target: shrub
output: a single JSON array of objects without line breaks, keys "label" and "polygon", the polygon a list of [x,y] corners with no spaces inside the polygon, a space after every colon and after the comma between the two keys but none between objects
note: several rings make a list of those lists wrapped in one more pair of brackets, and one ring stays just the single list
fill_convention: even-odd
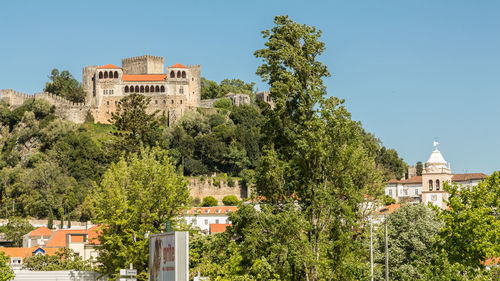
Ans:
[{"label": "shrub", "polygon": [[390,196],[386,195],[385,195],[383,199],[383,204],[387,206],[388,205],[395,204],[396,202],[396,200]]},{"label": "shrub", "polygon": [[206,207],[217,206],[218,204],[218,200],[211,196],[206,196],[208,197],[204,197],[202,203],[202,207]]},{"label": "shrub", "polygon": [[225,206],[233,206],[237,205],[239,201],[237,197],[234,195],[228,195],[224,197],[222,201]]},{"label": "shrub", "polygon": [[231,110],[232,108],[232,101],[228,98],[224,97],[216,101],[213,106],[216,108],[225,109],[227,110]]}]

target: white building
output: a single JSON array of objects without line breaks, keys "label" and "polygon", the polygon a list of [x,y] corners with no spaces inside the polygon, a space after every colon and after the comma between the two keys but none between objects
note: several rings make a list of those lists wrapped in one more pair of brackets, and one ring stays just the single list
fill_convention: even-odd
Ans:
[{"label": "white building", "polygon": [[434,150],[425,164],[423,168],[421,176],[415,176],[408,179],[400,180],[390,180],[387,184],[385,190],[385,194],[392,197],[398,202],[405,201],[413,201],[418,202],[431,203],[442,208],[446,207],[445,201],[448,199],[448,193],[442,189],[445,182],[449,184],[455,183],[464,186],[474,186],[487,177],[487,175],[483,173],[452,174],[450,166],[446,161],[437,147],[438,143],[434,142]]},{"label": "white building", "polygon": [[221,228],[225,229],[226,226],[232,224],[229,220],[229,213],[239,210],[236,206],[217,206],[215,207],[197,207],[189,209],[186,213],[182,215],[182,218],[186,224],[191,225],[194,229],[198,229],[205,233],[209,233],[220,232]]}]

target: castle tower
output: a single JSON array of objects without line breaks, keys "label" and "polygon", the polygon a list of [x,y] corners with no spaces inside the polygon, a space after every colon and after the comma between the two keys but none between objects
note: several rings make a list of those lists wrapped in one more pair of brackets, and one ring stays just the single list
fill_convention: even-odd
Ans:
[{"label": "castle tower", "polygon": [[443,184],[445,183],[451,184],[452,176],[451,170],[448,163],[445,160],[441,153],[437,148],[438,142],[434,141],[434,145],[435,149],[432,152],[422,171],[422,201],[424,204],[431,203],[442,208],[446,208],[446,204],[445,202],[448,198],[448,193],[443,190]]},{"label": "castle tower", "polygon": [[164,59],[163,57],[147,55],[135,57],[130,58],[126,58],[122,59],[122,68],[124,74],[164,74]]}]

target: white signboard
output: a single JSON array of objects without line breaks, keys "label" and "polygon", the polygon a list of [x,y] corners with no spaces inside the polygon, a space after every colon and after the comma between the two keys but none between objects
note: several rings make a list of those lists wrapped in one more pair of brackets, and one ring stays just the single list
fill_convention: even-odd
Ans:
[{"label": "white signboard", "polygon": [[150,281],[188,281],[189,275],[189,238],[187,230],[180,232],[173,232],[151,235],[150,238],[150,259],[149,263],[150,275]]}]

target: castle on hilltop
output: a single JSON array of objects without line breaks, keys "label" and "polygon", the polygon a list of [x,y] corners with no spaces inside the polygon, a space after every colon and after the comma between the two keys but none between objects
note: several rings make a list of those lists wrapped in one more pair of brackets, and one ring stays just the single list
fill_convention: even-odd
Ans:
[{"label": "castle on hilltop", "polygon": [[122,59],[122,66],[120,67],[110,64],[99,66],[88,66],[83,68],[83,86],[87,95],[84,103],[73,103],[60,97],[47,93],[38,93],[34,95],[23,94],[12,90],[1,90],[1,99],[5,101],[13,108],[21,106],[29,98],[45,98],[52,104],[56,106],[56,115],[77,123],[83,123],[88,112],[92,114],[96,122],[108,123],[112,113],[117,111],[118,100],[131,93],[139,93],[152,98],[146,112],[151,113],[157,111],[167,116],[170,124],[176,121],[187,111],[200,107],[201,103],[201,92],[200,65],[191,65],[185,66],[179,63],[167,67],[165,72],[163,57],[145,55],[143,56]]}]

